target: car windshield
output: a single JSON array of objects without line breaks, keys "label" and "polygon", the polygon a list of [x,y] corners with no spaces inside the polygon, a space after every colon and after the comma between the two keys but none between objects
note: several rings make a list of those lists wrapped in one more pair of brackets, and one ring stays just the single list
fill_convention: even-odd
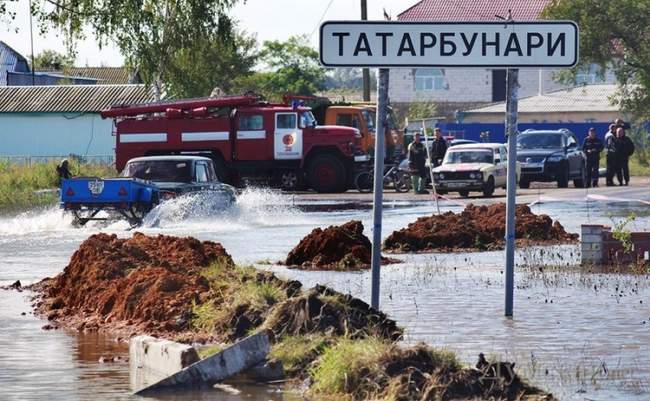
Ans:
[{"label": "car windshield", "polygon": [[157,182],[180,182],[187,183],[191,182],[190,165],[189,161],[177,160],[172,161],[168,160],[157,160],[155,161],[137,161],[128,163],[122,173],[123,177],[137,178]]},{"label": "car windshield", "polygon": [[367,110],[363,110],[362,113],[367,126],[369,131],[374,131],[375,129],[375,125],[376,115],[374,111]]},{"label": "car windshield", "polygon": [[555,149],[563,147],[563,135],[561,134],[543,133],[545,134],[525,134],[518,136],[517,141],[517,147],[520,149]]},{"label": "car windshield", "polygon": [[465,149],[463,150],[451,150],[447,152],[443,161],[443,164],[477,163],[486,163],[493,164],[493,151],[489,149]]}]

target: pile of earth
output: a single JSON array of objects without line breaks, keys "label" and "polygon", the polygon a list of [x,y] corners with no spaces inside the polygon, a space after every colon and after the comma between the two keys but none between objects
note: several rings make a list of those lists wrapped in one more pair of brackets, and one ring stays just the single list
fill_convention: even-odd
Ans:
[{"label": "pile of earth", "polygon": [[[451,212],[419,218],[406,228],[393,232],[384,242],[384,250],[392,252],[452,251],[477,251],[503,249],[505,232],[506,208],[504,202],[487,206],[475,206],[471,204],[466,207],[464,211],[458,214]],[[533,214],[527,205],[516,205],[516,216],[515,239],[521,245],[547,245],[576,242],[578,238],[577,234],[567,233],[558,221],[553,222],[550,216]]]},{"label": "pile of earth", "polygon": [[[364,227],[361,221],[353,220],[339,226],[333,225],[325,229],[317,228],[301,240],[289,253],[284,264],[292,268],[307,270],[355,270],[366,269],[370,267],[372,251],[370,240],[363,233]],[[395,260],[382,257],[382,264],[395,263]]]},{"label": "pile of earth", "polygon": [[33,287],[41,296],[36,305],[37,311],[63,326],[84,330],[108,329],[118,331],[122,328],[129,333],[145,332],[154,334],[162,332],[181,331],[188,327],[188,313],[194,303],[200,302],[208,293],[209,283],[200,273],[201,269],[216,261],[234,267],[232,259],[220,244],[208,241],[202,242],[191,237],[183,238],[160,235],[153,237],[138,233],[127,239],[101,233],[87,238],[74,254],[62,273],[53,278],[47,278]]},{"label": "pile of earth", "polygon": [[252,331],[263,326],[276,335],[291,333],[297,335],[316,332],[350,336],[372,335],[390,339],[401,338],[402,330],[384,314],[373,309],[363,301],[321,286],[303,292],[299,282],[282,280],[271,273],[248,267],[235,266],[231,257],[219,243],[161,235],[151,237],[136,232],[132,238],[119,238],[115,235],[99,234],[93,235],[83,242],[61,274],[53,278],[47,278],[32,287],[38,294],[35,305],[38,312],[52,322],[51,326],[87,331],[103,330],[126,336],[148,334],[189,342],[200,341],[231,342],[245,337]]}]

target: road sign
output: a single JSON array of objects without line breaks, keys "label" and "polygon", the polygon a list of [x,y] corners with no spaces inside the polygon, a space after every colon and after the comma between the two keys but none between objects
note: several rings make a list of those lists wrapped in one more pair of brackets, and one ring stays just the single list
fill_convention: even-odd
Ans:
[{"label": "road sign", "polygon": [[569,67],[575,65],[578,59],[578,26],[572,21],[500,22],[403,22],[380,21],[327,21],[322,24],[320,30],[320,56],[322,65],[333,67],[411,67],[426,66],[449,67]]}]

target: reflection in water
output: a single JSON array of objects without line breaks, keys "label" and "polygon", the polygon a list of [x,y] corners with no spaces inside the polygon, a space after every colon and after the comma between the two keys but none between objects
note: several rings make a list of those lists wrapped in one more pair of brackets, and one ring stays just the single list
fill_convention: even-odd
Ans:
[{"label": "reflection in water", "polygon": [[[612,400],[647,399],[650,363],[645,356],[650,350],[650,286],[646,276],[612,273],[592,273],[566,268],[527,268],[523,265],[569,265],[577,263],[579,256],[578,246],[518,251],[514,320],[503,319],[503,252],[464,254],[399,255],[406,263],[382,267],[381,308],[407,330],[406,344],[422,341],[455,350],[466,363],[474,363],[478,353],[496,354],[515,362],[519,372],[565,400]],[[40,329],[47,322],[30,315],[25,292],[0,291],[0,384],[3,400],[48,399],[60,400],[81,399],[129,400],[142,398],[131,396],[127,363],[97,363],[101,355],[127,356],[126,345],[100,335],[83,335]],[[151,234],[188,235],[221,242],[238,263],[285,259],[287,252],[315,227],[342,223],[354,218],[362,220],[370,236],[371,211],[346,206],[306,213],[288,196],[270,193],[248,192],[232,213],[186,220],[161,219],[156,227],[144,227],[139,230]],[[26,284],[61,272],[78,244],[99,228],[73,229],[58,212],[50,211],[40,216],[35,213],[0,220],[0,286],[19,279]],[[591,202],[555,203],[536,204],[532,210],[559,219],[568,231],[579,232],[580,222],[612,224],[609,214],[625,216],[631,209],[625,204]],[[280,275],[302,281],[308,287],[320,282],[369,301],[370,272],[342,273],[307,272],[270,267]],[[293,400],[298,396],[279,393],[277,388],[235,385],[243,392],[237,396],[216,389],[159,395],[153,399],[206,400]],[[384,237],[419,217],[433,212],[434,205],[396,204],[384,211]],[[630,228],[636,230],[650,229],[649,213],[636,209],[638,218]],[[102,229],[123,236],[132,235],[116,225]],[[443,203],[441,209],[459,211],[459,206]],[[306,205],[305,210],[324,208]]]}]

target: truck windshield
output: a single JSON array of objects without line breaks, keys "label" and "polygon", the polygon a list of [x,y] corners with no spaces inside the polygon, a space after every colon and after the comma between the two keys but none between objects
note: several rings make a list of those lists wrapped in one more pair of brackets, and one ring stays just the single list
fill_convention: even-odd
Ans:
[{"label": "truck windshield", "polygon": [[375,131],[375,125],[376,115],[374,111],[367,110],[363,110],[362,113],[367,126],[369,131]]},{"label": "truck windshield", "polygon": [[486,163],[493,164],[493,151],[489,149],[475,149],[470,150],[466,150],[448,151],[444,159],[443,164],[477,163]]},{"label": "truck windshield", "polygon": [[123,177],[138,178],[155,182],[180,182],[187,183],[191,182],[190,163],[182,160],[157,160],[155,161],[143,161],[129,162],[124,169],[122,173]]},{"label": "truck windshield", "polygon": [[316,126],[316,120],[311,111],[307,111],[300,114],[300,127],[303,128],[311,127]]},{"label": "truck windshield", "polygon": [[564,147],[563,134],[544,133],[535,134],[525,134],[517,136],[517,148],[522,149],[556,149]]}]

